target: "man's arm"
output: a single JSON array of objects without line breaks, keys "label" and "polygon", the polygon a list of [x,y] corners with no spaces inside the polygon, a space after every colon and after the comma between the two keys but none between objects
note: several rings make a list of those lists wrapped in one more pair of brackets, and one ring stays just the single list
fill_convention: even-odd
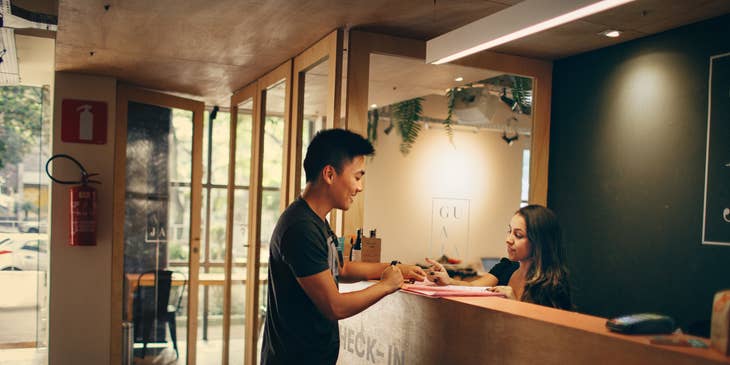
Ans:
[{"label": "man's arm", "polygon": [[375,280],[380,278],[382,272],[386,269],[389,264],[383,263],[352,262],[346,262],[341,270],[340,269],[339,278],[340,282],[354,282],[366,280]]},{"label": "man's arm", "polygon": [[[347,262],[342,269],[339,277],[341,282],[354,282],[366,280],[375,280],[380,278],[381,274],[390,264],[386,263]],[[398,264],[397,265],[405,279],[414,279],[418,281],[425,280],[426,274],[420,267],[413,265]]]},{"label": "man's arm", "polygon": [[[403,276],[397,267],[382,264],[385,271],[381,270],[383,276],[381,281],[365,289],[347,293],[340,293],[329,270],[325,270],[316,274],[304,277],[298,277],[297,281],[322,314],[330,320],[338,320],[352,316],[362,311],[387,295],[396,291],[401,285],[403,281]],[[380,264],[373,264],[362,269],[368,273]]]}]

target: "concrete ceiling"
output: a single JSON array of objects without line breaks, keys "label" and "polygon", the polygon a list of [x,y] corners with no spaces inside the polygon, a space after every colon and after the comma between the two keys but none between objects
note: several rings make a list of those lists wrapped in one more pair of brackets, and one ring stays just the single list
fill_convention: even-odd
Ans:
[{"label": "concrete ceiling", "polygon": [[[427,40],[515,4],[519,0],[337,0],[219,0],[215,1],[193,0],[182,1],[174,0],[59,0],[59,25],[56,37],[56,70],[113,76],[122,81],[150,88],[186,94],[213,104],[227,105],[231,93],[299,53],[336,28],[360,29],[422,40]],[[652,34],[730,12],[730,0],[638,0],[621,7],[498,47],[492,51],[553,60]],[[610,39],[596,34],[610,27],[625,31],[619,39]]]}]

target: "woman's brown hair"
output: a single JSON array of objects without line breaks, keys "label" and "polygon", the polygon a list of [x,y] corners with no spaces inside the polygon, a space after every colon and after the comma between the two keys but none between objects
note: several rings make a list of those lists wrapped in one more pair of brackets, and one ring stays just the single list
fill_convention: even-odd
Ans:
[{"label": "woman's brown hair", "polygon": [[572,303],[570,295],[570,287],[568,279],[568,271],[565,265],[565,254],[562,243],[562,232],[556,214],[549,209],[540,205],[529,205],[519,209],[516,213],[525,220],[528,240],[531,244],[533,262],[526,274],[525,289],[521,299],[523,301],[564,309],[572,309]]}]

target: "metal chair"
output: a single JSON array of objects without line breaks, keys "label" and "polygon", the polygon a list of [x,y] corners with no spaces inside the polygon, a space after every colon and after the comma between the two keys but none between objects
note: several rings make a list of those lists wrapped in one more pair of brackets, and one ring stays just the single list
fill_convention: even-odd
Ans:
[{"label": "metal chair", "polygon": [[[144,344],[142,358],[146,356],[147,345],[150,340],[157,342],[166,342],[165,338],[164,323],[168,325],[176,356],[179,357],[176,329],[176,313],[180,306],[187,282],[187,278],[183,282],[176,301],[170,304],[173,271],[167,270],[154,270],[140,274],[137,283],[133,305],[133,318],[136,343],[140,338]],[[140,286],[143,276],[150,274],[154,275],[154,286]],[[163,322],[162,331],[153,332],[158,322]]]}]

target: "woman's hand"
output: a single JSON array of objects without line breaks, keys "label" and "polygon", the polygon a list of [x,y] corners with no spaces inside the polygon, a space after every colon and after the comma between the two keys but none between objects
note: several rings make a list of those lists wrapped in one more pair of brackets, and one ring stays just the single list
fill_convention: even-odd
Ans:
[{"label": "woman's hand", "polygon": [[491,291],[500,293],[504,295],[508,299],[516,300],[516,299],[513,288],[510,286],[495,286],[491,288]]},{"label": "woman's hand", "polygon": [[427,278],[431,281],[441,286],[450,285],[452,281],[443,265],[427,257],[426,260],[431,266],[427,270]]},{"label": "woman's hand", "polygon": [[420,267],[416,265],[398,264],[397,266],[403,274],[404,279],[408,280],[419,281],[423,281],[426,277],[426,272]]}]

